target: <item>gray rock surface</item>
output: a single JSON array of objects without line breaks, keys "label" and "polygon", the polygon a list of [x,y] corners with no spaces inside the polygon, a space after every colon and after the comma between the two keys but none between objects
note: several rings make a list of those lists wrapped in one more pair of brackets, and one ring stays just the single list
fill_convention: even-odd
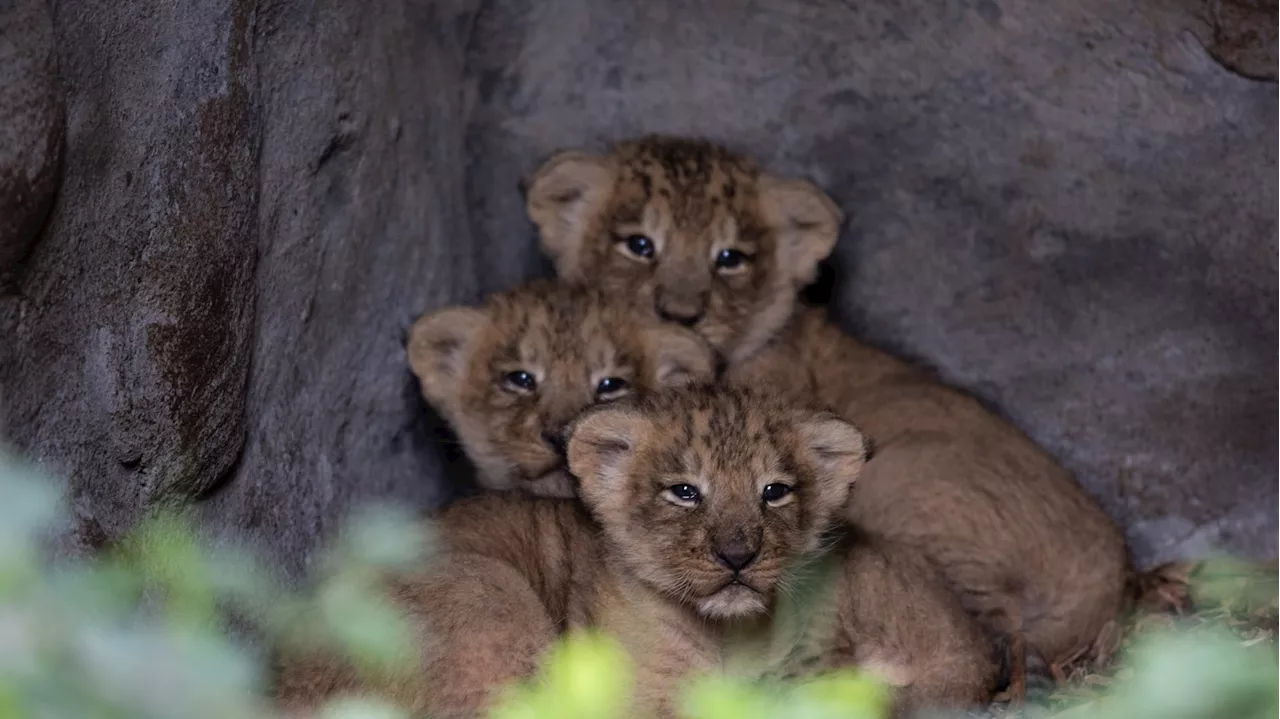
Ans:
[{"label": "gray rock surface", "polygon": [[975,392],[1062,458],[1125,527],[1143,563],[1220,547],[1264,557],[1276,555],[1277,92],[1274,77],[1274,39],[1228,28],[1230,18],[1275,8],[1239,0],[1229,10],[1184,0],[875,0],[866,3],[561,0],[518,3],[301,0],[109,3],[54,3],[60,85],[66,99],[66,162],[56,204],[10,295],[0,296],[0,435],[72,480],[79,518],[72,545],[95,545],[122,532],[145,504],[167,497],[197,497],[212,528],[267,544],[292,571],[353,503],[375,497],[416,506],[440,502],[455,471],[404,363],[403,332],[417,313],[504,287],[545,270],[521,208],[518,181],[552,151],[652,131],[705,134],[756,155],[773,170],[808,175],[825,186],[851,216],[832,266],[837,316],[867,339],[936,366],[948,379]]},{"label": "gray rock surface", "polygon": [[45,219],[56,190],[63,140],[64,123],[62,101],[57,82],[57,67],[52,19],[45,0],[3,0],[0,4],[0,284],[11,282],[19,262],[26,257]]},{"label": "gray rock surface", "polygon": [[253,329],[258,140],[253,115],[254,68],[250,1],[129,4],[129,10],[110,0],[59,3],[53,16],[66,106],[66,158],[58,197],[42,238],[23,266],[16,294],[4,299],[0,353],[0,434],[72,482],[80,536],[87,542],[119,533],[148,502],[197,495],[212,486],[237,459],[244,439],[244,392]]},{"label": "gray rock surface", "polygon": [[205,508],[214,523],[272,546],[293,570],[302,564],[317,537],[327,536],[345,511],[358,501],[375,499],[424,506],[441,496],[444,464],[406,360],[403,341],[412,320],[428,309],[477,298],[476,259],[469,235],[464,188],[466,120],[472,97],[463,79],[465,47],[473,14],[468,4],[389,0],[371,8],[362,3],[321,3],[322,12],[303,3],[278,3],[258,19],[263,137],[260,187],[257,338],[253,353],[248,406],[249,437],[240,468]]}]

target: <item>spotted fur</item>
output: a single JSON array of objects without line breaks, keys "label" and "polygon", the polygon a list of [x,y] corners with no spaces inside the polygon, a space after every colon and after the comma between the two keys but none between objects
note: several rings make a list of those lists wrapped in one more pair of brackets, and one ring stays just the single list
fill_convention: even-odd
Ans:
[{"label": "spotted fur", "polygon": [[[510,492],[491,492],[455,503],[434,519],[443,546],[429,567],[391,582],[393,596],[409,612],[422,663],[411,672],[378,681],[364,681],[335,661],[288,665],[275,686],[281,705],[300,712],[341,691],[385,695],[412,712],[451,718],[483,716],[501,687],[534,673],[547,646],[568,627],[597,627],[620,640],[635,662],[635,716],[674,717],[678,693],[690,676],[731,666],[759,677],[807,676],[836,667],[855,666],[878,673],[894,684],[898,707],[959,706],[986,700],[995,669],[977,628],[925,563],[900,548],[838,532],[840,510],[865,463],[868,443],[857,429],[827,412],[812,410],[760,393],[700,385],[623,399],[587,409],[568,429],[569,468],[582,480],[582,501],[533,498]],[[801,586],[798,571],[829,561],[818,600],[804,607],[812,629],[793,634],[777,631],[784,597]],[[704,496],[695,506],[678,506],[667,491],[673,483],[695,483]],[[755,555],[734,573],[721,555],[742,551]],[[767,501],[763,487],[781,482],[791,493]]]},{"label": "spotted fur", "polygon": [[[623,299],[608,297],[599,291],[544,279],[489,297],[482,307],[453,307],[423,316],[412,328],[408,349],[409,359],[427,400],[451,423],[471,460],[477,465],[481,484],[488,489],[515,489],[546,496],[573,497],[573,486],[563,467],[560,433],[570,420],[590,405],[710,376],[714,369],[710,351],[693,332],[656,322]],[[530,376],[533,387],[519,387],[508,378],[519,371]],[[604,379],[625,383],[619,391],[599,392]]]},{"label": "spotted fur", "polygon": [[[775,178],[725,149],[703,141],[652,137],[620,144],[604,156],[570,151],[549,159],[533,176],[526,203],[543,245],[562,276],[587,279],[612,295],[644,298],[654,315],[683,319],[727,359],[726,381],[787,392],[797,401],[822,402],[866,431],[879,448],[850,502],[848,516],[868,530],[916,548],[938,567],[969,610],[997,635],[1024,634],[1028,644],[1052,663],[1084,653],[1113,624],[1122,607],[1129,557],[1122,534],[1100,507],[1051,456],[972,398],[938,382],[936,378],[845,334],[819,310],[799,307],[796,290],[814,278],[818,262],[832,251],[842,215],[836,205],[811,183]],[[655,247],[642,262],[626,252],[630,233],[647,233]],[[728,273],[715,260],[723,248],[740,248],[752,257]]]},{"label": "spotted fur", "polygon": [[[580,478],[582,499],[603,530],[605,566],[597,622],[622,640],[640,665],[642,704],[668,708],[672,690],[687,673],[730,665],[756,676],[803,676],[841,666],[856,666],[882,675],[894,685],[899,710],[930,706],[961,707],[987,700],[996,671],[982,634],[926,562],[906,549],[844,532],[840,514],[867,458],[868,442],[855,427],[827,412],[805,409],[772,395],[739,388],[700,386],[587,410],[570,428],[568,450],[570,469]],[[830,574],[811,591],[822,597],[800,608],[813,625],[790,634],[779,624],[786,595],[798,591],[798,571],[830,560]],[[673,501],[672,486],[694,486],[700,498],[696,503]],[[779,499],[767,489],[782,484],[791,489]]]},{"label": "spotted fur", "polygon": [[[613,295],[633,297],[662,317],[674,318],[694,328],[731,361],[750,356],[779,331],[794,310],[797,289],[813,280],[817,262],[831,252],[842,216],[838,207],[812,183],[762,174],[750,160],[700,140],[654,137],[619,144],[610,155],[601,156],[569,151],[549,160],[530,181],[527,202],[530,216],[538,227],[543,248],[555,259],[561,277],[595,283]],[[648,237],[655,246],[651,259],[628,251],[628,237]],[[741,253],[742,262],[732,267],[717,267],[717,258],[725,251]]]}]

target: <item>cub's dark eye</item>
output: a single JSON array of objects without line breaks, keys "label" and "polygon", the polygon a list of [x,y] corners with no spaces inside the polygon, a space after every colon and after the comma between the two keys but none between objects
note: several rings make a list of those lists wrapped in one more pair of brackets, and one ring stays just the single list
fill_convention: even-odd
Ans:
[{"label": "cub's dark eye", "polygon": [[598,384],[596,390],[597,396],[603,396],[617,393],[629,387],[627,381],[621,378],[613,377],[608,377],[601,380]]},{"label": "cub's dark eye", "polygon": [[508,373],[504,376],[504,380],[508,385],[523,391],[534,391],[537,386],[536,378],[530,373],[526,371],[521,370]]},{"label": "cub's dark eye", "polygon": [[762,499],[767,503],[775,503],[780,501],[789,496],[793,491],[791,486],[780,483],[770,483],[763,488],[762,495]]},{"label": "cub's dark eye", "polygon": [[739,268],[746,264],[750,260],[750,256],[740,250],[732,249],[723,249],[716,255],[716,268],[723,270],[731,270]]},{"label": "cub's dark eye", "polygon": [[701,494],[697,488],[689,484],[682,483],[668,487],[666,491],[675,502],[675,503],[687,506],[691,506],[697,504],[701,499]]},{"label": "cub's dark eye", "polygon": [[623,240],[627,250],[638,257],[648,259],[653,257],[655,249],[653,241],[649,238],[643,235],[630,235]]}]

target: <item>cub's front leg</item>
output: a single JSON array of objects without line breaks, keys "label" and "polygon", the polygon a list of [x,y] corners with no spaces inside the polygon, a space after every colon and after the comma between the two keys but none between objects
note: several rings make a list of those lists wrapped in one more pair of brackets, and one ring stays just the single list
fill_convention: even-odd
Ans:
[{"label": "cub's front leg", "polygon": [[649,590],[634,584],[624,587],[604,587],[597,594],[595,626],[619,641],[632,663],[634,671],[632,711],[626,716],[641,719],[677,719],[682,690],[698,675],[714,672],[722,668],[719,644],[703,622],[694,618],[685,610],[651,594]]},{"label": "cub's front leg", "polygon": [[543,656],[558,634],[545,606],[524,575],[502,560],[473,554],[453,554],[437,559],[428,577],[407,583],[399,589],[398,598],[409,609],[416,628],[423,638],[422,671],[418,680],[398,687],[396,699],[416,712],[424,712],[436,719],[460,719],[483,716],[498,691],[535,673]]},{"label": "cub's front leg", "polygon": [[467,719],[484,716],[498,690],[535,672],[540,660],[557,633],[545,606],[525,577],[507,562],[473,553],[447,553],[437,557],[423,574],[395,579],[389,592],[410,621],[421,662],[414,670],[374,684],[363,680],[347,665],[330,657],[309,657],[289,660],[276,677],[275,694],[279,706],[291,716],[310,716],[326,700],[340,694],[366,694],[381,697],[417,714],[425,713],[436,719]]}]

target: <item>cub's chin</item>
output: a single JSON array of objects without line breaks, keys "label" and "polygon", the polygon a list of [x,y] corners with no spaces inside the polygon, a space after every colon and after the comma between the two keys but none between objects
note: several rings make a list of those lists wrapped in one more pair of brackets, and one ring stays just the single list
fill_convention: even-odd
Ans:
[{"label": "cub's chin", "polygon": [[744,585],[735,583],[728,585],[716,592],[697,601],[696,607],[698,612],[707,618],[721,620],[740,619],[763,613],[768,609],[765,598],[761,593]]},{"label": "cub's chin", "polygon": [[693,328],[712,348],[718,356],[728,356],[735,348],[735,344],[740,334],[731,325],[709,318]]}]

